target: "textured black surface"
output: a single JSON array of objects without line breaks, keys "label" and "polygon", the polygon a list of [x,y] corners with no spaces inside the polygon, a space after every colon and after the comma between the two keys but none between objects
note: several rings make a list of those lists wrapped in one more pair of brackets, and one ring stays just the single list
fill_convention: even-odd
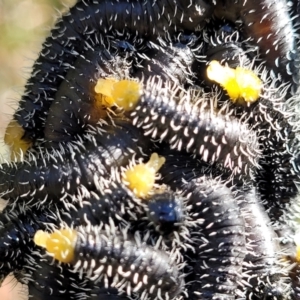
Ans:
[{"label": "textured black surface", "polygon": [[[70,299],[149,299],[197,299],[299,299],[299,267],[294,262],[295,246],[289,237],[294,233],[288,222],[287,208],[298,194],[299,168],[299,139],[298,94],[291,96],[298,87],[298,40],[292,31],[298,31],[296,14],[299,6],[295,1],[292,13],[285,6],[287,1],[215,1],[154,1],[85,1],[81,0],[58,21],[35,64],[19,108],[14,117],[25,130],[25,137],[33,140],[32,154],[25,154],[25,162],[2,164],[0,190],[9,201],[9,206],[1,217],[0,256],[5,258],[9,252],[19,258],[12,263],[0,265],[2,278],[10,271],[18,273],[18,280],[27,284],[34,299],[62,299],[62,295]],[[203,70],[211,59],[252,69],[263,80],[264,86],[258,101],[250,106],[233,105],[220,87],[208,82]],[[115,107],[97,124],[93,87],[97,79],[113,75],[117,80],[125,74],[143,83],[138,105],[124,115]],[[80,231],[73,267],[52,261],[39,249],[29,245],[35,230],[45,229],[44,214],[48,208],[56,217],[46,231],[67,225]],[[133,196],[121,180],[123,168],[143,157],[146,162],[153,151],[167,158],[151,195],[143,199]]]}]

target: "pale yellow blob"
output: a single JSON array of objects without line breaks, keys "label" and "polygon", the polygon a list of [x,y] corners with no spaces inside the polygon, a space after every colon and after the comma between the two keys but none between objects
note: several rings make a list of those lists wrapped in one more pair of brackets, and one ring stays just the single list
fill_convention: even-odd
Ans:
[{"label": "pale yellow blob", "polygon": [[62,229],[56,231],[52,233],[48,233],[40,230],[35,233],[34,240],[35,244],[46,249],[48,253],[60,262],[69,263],[74,259],[74,250],[77,237],[77,231],[70,229]]},{"label": "pale yellow blob", "polygon": [[141,93],[141,86],[138,82],[131,80],[117,80],[112,78],[102,79],[102,78],[97,81],[97,83],[95,87],[95,91],[97,95],[97,99],[102,102],[102,105],[110,107],[111,106],[116,105],[121,108],[122,108],[126,111],[132,110],[136,105],[140,97]]},{"label": "pale yellow blob", "polygon": [[296,251],[295,258],[298,263],[300,263],[300,233],[297,233],[294,238],[294,241],[296,245]]},{"label": "pale yellow blob", "polygon": [[207,75],[209,79],[214,81],[220,84],[227,92],[229,96],[234,103],[238,102],[239,104],[243,104],[243,102],[252,103],[258,100],[260,96],[261,91],[263,87],[263,83],[255,73],[250,70],[240,67],[233,69],[227,66],[223,66],[217,61],[212,61],[209,65],[207,69]]},{"label": "pale yellow blob", "polygon": [[27,150],[31,147],[32,143],[33,142],[23,139],[24,133],[24,129],[20,126],[16,120],[12,120],[7,127],[6,130],[4,138],[4,142],[10,147],[11,157],[12,160],[16,159],[19,160],[21,155],[21,153],[26,153]]},{"label": "pale yellow blob", "polygon": [[297,249],[296,254],[296,260],[299,264],[300,262],[300,246],[298,245],[296,249]]},{"label": "pale yellow blob", "polygon": [[136,196],[141,198],[146,197],[153,188],[155,183],[156,173],[161,167],[165,162],[165,157],[159,157],[157,153],[153,153],[151,156],[149,162],[145,163],[138,164],[127,170],[123,174],[123,181],[128,187]]},{"label": "pale yellow blob", "polygon": [[97,100],[101,102],[102,105],[109,107],[114,105],[114,101],[111,95],[113,87],[113,86],[117,81],[117,80],[112,78],[102,79],[102,78],[98,80],[96,85],[95,87],[95,91],[97,95]]}]

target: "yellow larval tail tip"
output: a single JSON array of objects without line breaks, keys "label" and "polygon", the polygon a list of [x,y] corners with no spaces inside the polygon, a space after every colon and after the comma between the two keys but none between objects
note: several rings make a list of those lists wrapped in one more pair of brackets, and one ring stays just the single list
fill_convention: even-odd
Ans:
[{"label": "yellow larval tail tip", "polygon": [[209,65],[207,69],[207,75],[209,79],[218,83],[226,90],[233,103],[243,104],[244,102],[248,103],[252,103],[258,100],[263,87],[263,83],[255,73],[250,70],[240,67],[233,69],[227,66],[223,66],[217,61],[212,61]]},{"label": "yellow larval tail tip", "polygon": [[296,246],[296,253],[295,257],[297,262],[298,262],[299,265],[300,263],[300,234],[298,234],[300,233],[296,234],[294,239]]},{"label": "yellow larval tail tip", "polygon": [[97,81],[97,83],[95,87],[95,91],[97,95],[97,100],[102,102],[102,105],[109,107],[115,105],[122,108],[126,111],[133,109],[136,105],[138,101],[142,91],[140,83],[132,80],[118,80],[111,78],[102,79],[102,78]]},{"label": "yellow larval tail tip", "polygon": [[49,254],[59,261],[65,263],[71,263],[74,258],[74,250],[77,237],[77,231],[70,229],[62,229],[56,231],[52,233],[48,233],[40,230],[35,233],[34,239],[34,243],[39,246],[45,248]]},{"label": "yellow larval tail tip", "polygon": [[6,130],[4,138],[4,143],[10,147],[11,154],[11,158],[12,160],[16,158],[19,160],[22,152],[25,153],[31,147],[32,143],[33,142],[23,139],[24,133],[24,129],[20,126],[16,120],[12,120],[7,127]]},{"label": "yellow larval tail tip", "polygon": [[123,174],[123,181],[128,187],[136,196],[141,198],[146,197],[153,188],[155,183],[156,174],[161,167],[165,161],[165,157],[159,157],[157,153],[153,153],[150,158],[150,160],[146,163],[142,163],[138,164],[127,170]]}]

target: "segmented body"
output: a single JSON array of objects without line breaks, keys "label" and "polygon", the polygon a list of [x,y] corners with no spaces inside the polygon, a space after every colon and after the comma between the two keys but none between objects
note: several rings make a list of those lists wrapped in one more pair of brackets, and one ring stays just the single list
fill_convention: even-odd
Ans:
[{"label": "segmented body", "polygon": [[27,262],[25,266],[26,276],[23,280],[28,286],[29,294],[31,295],[31,299],[40,300],[61,300],[66,298],[71,299],[76,299],[81,292],[83,295],[88,288],[86,282],[77,274],[72,273],[66,266],[60,266],[52,262],[52,258],[45,257],[45,253],[36,248],[34,253],[28,255]]},{"label": "segmented body", "polygon": [[124,120],[115,120],[115,125],[104,125],[97,129],[92,130],[86,135],[84,148],[78,143],[78,147],[70,145],[63,155],[58,151],[51,155],[51,153],[35,160],[1,165],[0,176],[2,176],[0,187],[2,198],[23,201],[27,201],[27,203],[36,204],[44,202],[50,204],[52,200],[58,202],[60,198],[64,198],[68,194],[75,194],[81,185],[92,190],[95,186],[95,180],[108,175],[112,167],[117,167],[126,166],[135,153],[137,159],[149,151],[148,145],[150,145],[148,141],[143,141],[143,136],[141,132]]},{"label": "segmented body", "polygon": [[[299,172],[290,167],[292,161],[298,157],[298,147],[294,144],[297,140],[295,130],[289,120],[296,117],[296,113],[287,104],[285,107],[285,97],[288,98],[287,90],[276,87],[276,82],[269,81],[265,83],[264,90],[259,100],[249,106],[241,106],[237,107],[228,100],[228,96],[223,94],[221,97],[220,106],[228,105],[235,117],[239,119],[247,118],[247,123],[254,129],[259,128],[260,132],[258,138],[262,153],[258,162],[261,167],[255,171],[255,177],[257,182],[259,192],[270,217],[274,221],[280,217],[280,210],[277,208],[283,208],[298,192],[297,184]],[[242,65],[249,68],[253,68],[255,57],[251,61],[248,57],[253,57],[254,52],[243,48],[242,44],[236,41],[236,34],[231,34],[224,38],[221,31],[220,35],[215,34],[213,41],[208,45],[207,58],[208,61],[218,58],[222,64],[231,66]],[[259,75],[264,78],[268,78],[268,70],[262,70]]]},{"label": "segmented body", "polygon": [[285,252],[285,247],[281,247],[279,238],[272,227],[271,222],[267,214],[264,210],[262,204],[259,200],[258,194],[256,190],[252,189],[245,192],[244,199],[241,205],[246,217],[245,216],[247,242],[248,248],[251,249],[246,255],[243,268],[244,267],[246,280],[254,287],[252,291],[258,298],[269,295],[281,299],[286,299],[287,295],[291,294],[291,287],[290,280],[286,277],[288,273],[288,263],[287,263],[280,259],[280,252]]},{"label": "segmented body", "polygon": [[228,1],[217,1],[217,5],[214,12],[217,16],[222,17],[233,22],[241,20],[243,31],[246,39],[248,37],[253,45],[258,45],[260,54],[266,61],[267,65],[282,76],[284,81],[293,83],[297,86],[299,78],[299,69],[298,62],[299,58],[295,33],[287,4],[285,0],[266,0],[254,1],[230,0]]},{"label": "segmented body", "polygon": [[88,277],[95,279],[103,277],[104,280],[116,282],[116,286],[123,278],[122,289],[127,290],[127,294],[139,292],[141,299],[157,299],[166,297],[172,299],[180,294],[183,284],[183,279],[177,266],[167,254],[163,252],[142,244],[125,234],[115,233],[112,235],[100,231],[96,228],[88,229],[79,229],[79,237],[76,242],[74,259],[72,263],[75,269],[88,273]]},{"label": "segmented body", "polygon": [[179,94],[178,96],[171,90],[153,86],[150,81],[150,85],[144,88],[144,92],[135,108],[128,114],[132,120],[133,124],[144,129],[145,135],[155,139],[169,143],[171,148],[177,149],[179,152],[183,149],[191,153],[198,155],[204,162],[217,163],[231,170],[235,173],[249,174],[251,170],[252,166],[256,166],[256,161],[260,154],[257,135],[246,125],[228,115],[216,112],[208,101],[208,103],[204,102],[202,107],[194,105],[190,99],[188,94]]},{"label": "segmented body", "polygon": [[185,1],[165,2],[150,1],[142,2],[136,0],[131,2],[123,1],[80,1],[64,16],[59,20],[44,43],[39,57],[34,64],[31,78],[27,81],[26,90],[19,107],[14,117],[25,130],[25,137],[31,139],[43,136],[42,132],[48,112],[59,86],[70,67],[82,52],[85,46],[89,47],[89,40],[94,38],[100,43],[108,33],[119,39],[119,32],[125,39],[128,34],[133,35],[132,39],[145,38],[154,39],[159,36],[171,36],[177,33],[186,31],[193,32],[195,28],[204,23],[206,18],[211,16],[213,7],[204,0],[193,0],[187,6]]},{"label": "segmented body", "polygon": [[[62,142],[74,141],[74,136],[83,134],[87,129],[88,125],[96,126],[100,119],[105,118],[107,114],[101,104],[97,102],[94,89],[97,81],[100,77],[124,76],[129,75],[129,60],[127,64],[126,53],[117,55],[118,49],[113,50],[112,46],[108,49],[103,45],[98,45],[87,47],[85,52],[80,55],[65,76],[56,93],[52,104],[47,112],[48,116],[45,123],[44,135],[47,142],[47,147],[52,146],[57,147],[57,143]],[[114,70],[120,70],[119,74]]]},{"label": "segmented body", "polygon": [[183,193],[192,193],[188,200],[188,205],[191,205],[191,218],[203,219],[203,224],[199,225],[191,234],[191,238],[195,243],[195,255],[191,254],[193,267],[192,284],[190,290],[192,299],[213,299],[217,294],[224,299],[234,299],[238,294],[238,288],[236,274],[240,274],[242,270],[242,264],[245,255],[246,245],[244,232],[245,226],[237,200],[232,194],[231,190],[216,180],[210,180],[204,177],[193,180],[184,186]]},{"label": "segmented body", "polygon": [[[15,216],[20,218],[11,225],[9,221],[3,223],[1,233],[3,252],[7,251],[7,227],[12,233],[11,243],[16,244],[20,258],[15,265],[1,267],[2,277],[16,267],[26,274],[18,279],[29,285],[30,294],[37,299],[61,299],[63,294],[71,299],[129,299],[131,295],[141,299],[246,299],[281,299],[298,298],[298,271],[289,272],[279,261],[284,254],[281,241],[268,221],[278,216],[272,211],[280,211],[297,193],[295,181],[299,179],[296,125],[290,119],[289,112],[295,113],[295,108],[282,106],[290,96],[277,82],[266,87],[277,89],[269,98],[265,95],[252,106],[238,107],[221,99],[204,80],[204,76],[196,79],[193,67],[203,60],[205,65],[210,58],[238,63],[243,54],[247,64],[256,60],[233,42],[206,48],[199,32],[213,13],[237,23],[242,20],[242,39],[249,36],[251,45],[256,46],[272,72],[280,73],[285,82],[298,77],[297,59],[298,54],[291,18],[282,1],[216,1],[178,1],[171,2],[149,1],[80,1],[64,16],[60,19],[43,45],[43,50],[35,64],[19,108],[14,117],[25,130],[23,139],[45,137],[47,141],[33,147],[43,146],[35,159],[15,164],[2,165],[1,190],[10,203],[21,199],[30,200],[44,212],[46,206],[54,210],[53,204],[57,199],[62,201],[53,224],[74,226],[83,225],[75,249],[75,275],[70,275],[70,266],[55,263],[49,267],[50,260],[41,258],[41,253],[32,253],[27,244],[19,241],[19,235],[32,239],[32,230],[42,229],[43,215],[39,216],[36,228],[31,213]],[[90,133],[89,125],[97,126],[99,110],[94,101],[94,86],[99,76],[121,78],[124,74],[130,77],[138,77],[144,86],[137,106],[125,114],[129,120],[119,120],[112,114],[104,114],[109,125],[101,125],[98,132]],[[120,181],[120,168],[127,165],[132,156],[142,157],[153,147],[168,160],[161,170],[160,184],[144,199],[133,196]],[[265,199],[275,198],[275,203],[264,203],[269,218],[260,202],[260,195],[252,192],[252,186],[259,189]],[[276,46],[268,51],[267,40],[260,31],[265,29]],[[29,254],[22,259],[20,249],[24,248]],[[194,36],[191,41],[182,42],[185,38]],[[121,234],[127,225],[128,234]],[[95,182],[99,177],[103,184]],[[142,128],[143,134],[135,127]]]},{"label": "segmented body", "polygon": [[23,270],[24,264],[26,260],[26,255],[29,255],[35,248],[35,246],[32,239],[36,231],[42,229],[46,229],[47,225],[59,223],[55,215],[55,210],[39,210],[37,209],[33,212],[19,207],[14,209],[14,211],[7,211],[1,214],[0,233],[1,238],[0,245],[0,252],[1,258],[0,262],[1,266],[1,277],[2,281],[9,273],[16,272]]},{"label": "segmented body", "polygon": [[[95,45],[87,47],[83,54],[80,55],[72,67],[67,73],[56,94],[53,102],[49,109],[45,125],[44,134],[47,146],[57,147],[57,143],[70,141],[74,140],[74,136],[82,134],[85,132],[87,125],[95,126],[99,120],[106,118],[108,113],[105,107],[97,98],[95,90],[96,83],[99,78],[110,78],[119,79],[131,76],[147,81],[150,76],[158,75],[165,80],[171,80],[183,84],[186,82],[191,82],[192,73],[190,68],[195,59],[191,50],[188,46],[178,42],[164,47],[152,43],[143,49],[133,51],[128,45],[126,51],[121,49],[122,41],[118,42],[115,40],[108,42],[109,46],[99,45]],[[142,58],[142,62],[138,63],[136,62]]]}]

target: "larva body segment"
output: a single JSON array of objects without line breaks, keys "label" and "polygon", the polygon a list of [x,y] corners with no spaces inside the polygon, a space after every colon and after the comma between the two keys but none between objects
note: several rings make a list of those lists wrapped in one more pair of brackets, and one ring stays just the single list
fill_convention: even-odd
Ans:
[{"label": "larva body segment", "polygon": [[255,179],[256,185],[266,208],[268,210],[268,214],[272,221],[277,221],[281,214],[280,210],[284,209],[287,204],[298,194],[297,182],[299,181],[299,172],[293,168],[295,166],[294,161],[297,156],[299,142],[297,135],[297,129],[294,129],[290,121],[296,114],[290,110],[289,105],[285,105],[284,102],[287,96],[285,89],[273,87],[275,85],[266,86],[266,90],[272,91],[267,93],[252,107],[250,107],[245,110],[249,117],[248,123],[257,128],[261,131],[259,139],[261,144],[262,154],[259,163],[260,167],[256,171]]},{"label": "larva body segment", "polygon": [[[140,55],[143,60],[139,69],[134,73],[134,77],[137,77],[146,82],[149,77],[157,76],[163,81],[171,81],[175,83],[180,84],[191,83],[191,81],[194,76],[191,70],[191,67],[195,60],[195,56],[192,50],[188,44],[184,44],[179,42],[173,42],[175,43],[165,46],[158,45],[153,43],[149,43],[148,47],[148,51]],[[139,56],[139,53],[136,54]]]},{"label": "larva body segment", "polygon": [[143,212],[139,205],[138,201],[131,192],[120,183],[116,182],[110,182],[105,188],[96,190],[91,192],[85,192],[84,196],[78,199],[79,202],[75,203],[68,213],[63,219],[69,226],[77,226],[81,225],[85,226],[90,225],[96,226],[102,223],[108,224],[110,219],[113,219],[115,223],[126,220],[127,223],[132,219],[138,219]]},{"label": "larva body segment", "polygon": [[177,95],[171,92],[169,88],[160,88],[156,85],[148,84],[144,89],[142,95],[138,101],[137,105],[131,111],[127,113],[135,126],[144,129],[145,134],[155,140],[164,141],[170,144],[171,148],[182,150],[198,155],[204,162],[217,163],[222,166],[231,170],[236,174],[243,173],[249,174],[252,167],[257,165],[257,160],[260,154],[258,139],[255,133],[245,124],[234,118],[229,115],[220,113],[212,107],[209,98],[207,102],[202,101],[203,105],[193,105],[190,100],[187,94]]},{"label": "larva body segment", "polygon": [[[260,162],[262,168],[257,171],[256,179],[258,184],[257,184],[263,200],[268,200],[264,202],[265,209],[268,209],[268,213],[272,221],[276,221],[282,215],[285,208],[298,193],[297,183],[299,180],[299,173],[294,171],[292,168],[292,162],[295,157],[295,153],[286,148],[287,144],[284,140],[278,139],[276,136],[265,142],[270,147],[263,150],[263,158]],[[286,137],[286,142],[288,139],[284,132],[280,132],[282,137]]]},{"label": "larva body segment", "polygon": [[[36,300],[103,300],[107,299],[208,300],[285,300],[300,299],[299,271],[286,254],[281,237],[276,236],[281,210],[298,192],[299,171],[298,110],[298,96],[289,102],[290,93],[280,88],[269,97],[263,93],[258,101],[247,106],[235,106],[217,93],[206,95],[202,91],[212,91],[211,85],[196,79],[189,66],[203,58],[205,65],[211,59],[238,65],[241,56],[246,67],[260,64],[260,58],[265,58],[269,67],[285,82],[294,80],[298,87],[298,52],[293,31],[298,29],[290,26],[291,18],[284,6],[292,1],[208,0],[78,0],[77,4],[56,25],[44,45],[15,118],[25,128],[25,135],[17,131],[26,143],[17,150],[23,149],[27,161],[19,164],[4,165],[0,183],[10,202],[9,209],[19,206],[15,199],[32,200],[45,214],[47,206],[56,216],[49,226],[61,227],[63,222],[72,227],[71,236],[78,229],[77,245],[68,235],[61,238],[70,248],[57,247],[63,259],[75,249],[74,268],[62,262],[51,264],[51,259],[43,259],[35,246],[31,247],[33,230],[43,229],[44,237],[50,235],[45,228],[46,219],[27,203],[28,211],[12,220],[1,217],[0,248],[18,258],[9,265],[6,260],[0,270],[0,279],[12,269],[26,273],[31,296]],[[122,80],[124,68],[127,73],[125,78],[137,77],[141,80],[127,80],[137,83],[138,103],[129,102],[129,111],[117,102],[106,121],[117,125],[105,125],[92,129],[102,113],[94,103],[95,74],[104,80]],[[158,154],[165,156],[166,162],[162,167],[159,190],[132,195],[128,188],[144,174],[136,169],[128,173],[126,187],[121,172],[131,158],[135,159],[147,155],[154,142]],[[211,17],[213,7],[216,16],[232,20],[241,30],[241,45],[260,48],[261,57],[248,56],[239,45],[226,39],[206,53],[203,26],[208,17],[209,26],[219,21]],[[278,81],[268,87],[271,78],[268,73],[267,81],[263,79],[263,89],[273,90],[278,87]],[[179,43],[181,37],[197,35],[195,43]],[[120,117],[122,108],[130,122],[115,120],[115,111]],[[48,144],[56,149],[42,148],[38,137],[46,137]],[[54,235],[51,245],[62,242]],[[64,200],[55,206],[54,199]],[[300,6],[293,1],[294,10]],[[125,225],[128,231],[120,233]],[[144,92],[138,88],[146,85]]]},{"label": "larva body segment", "polygon": [[58,300],[69,299],[71,300],[78,299],[78,295],[81,295],[82,299],[88,299],[83,297],[89,289],[86,287],[85,280],[81,279],[78,274],[73,274],[66,264],[58,265],[51,257],[47,257],[45,251],[39,249],[28,256],[24,269],[26,272],[26,276],[21,280],[28,285],[29,299],[38,300]]},{"label": "larva body segment", "polygon": [[[255,179],[263,200],[265,208],[268,209],[268,214],[274,222],[280,217],[280,210],[299,192],[296,183],[299,179],[299,172],[292,169],[292,162],[297,156],[297,140],[295,130],[290,122],[291,118],[298,118],[291,108],[292,104],[285,102],[288,97],[287,89],[283,86],[277,87],[276,81],[271,79],[268,71],[264,70],[259,72],[264,81],[264,85],[259,99],[250,105],[246,106],[245,105],[236,107],[230,104],[234,116],[240,119],[247,116],[247,123],[253,128],[260,130],[258,138],[261,148],[262,154],[259,160],[260,167],[255,172]],[[250,70],[250,65],[247,65],[247,53],[235,43],[236,53],[240,53],[237,57],[237,61],[240,66],[246,64]],[[217,52],[221,57],[227,57],[227,44],[217,46]],[[225,58],[223,63],[231,65],[231,61]]]},{"label": "larva body segment", "polygon": [[34,247],[32,239],[36,231],[40,229],[44,230],[49,223],[56,223],[57,219],[53,212],[46,210],[36,210],[33,212],[26,211],[23,209],[19,210],[15,208],[13,212],[6,212],[1,215],[0,232],[0,277],[1,281],[10,273],[22,269],[27,254],[31,252]]},{"label": "larva body segment", "polygon": [[183,279],[178,267],[167,253],[159,250],[155,250],[149,246],[144,244],[140,244],[135,240],[120,233],[108,234],[95,227],[93,228],[79,228],[77,241],[74,250],[74,260],[70,263],[74,265],[75,271],[87,272],[89,278],[99,278],[108,282],[114,282],[113,286],[117,287],[121,290],[125,291],[129,295],[132,293],[138,293],[141,299],[173,299],[182,292],[183,284]]},{"label": "larva body segment", "polygon": [[217,1],[214,13],[219,17],[235,22],[240,19],[242,23],[242,29],[246,38],[250,38],[250,42],[257,44],[259,47],[259,52],[266,61],[267,65],[282,76],[285,82],[291,82],[298,85],[299,75],[299,68],[298,64],[299,54],[297,48],[297,42],[290,14],[285,0],[261,0],[257,1],[247,0],[229,0],[227,1]]},{"label": "larva body segment", "polygon": [[[85,131],[88,124],[94,126],[100,119],[105,118],[107,113],[102,102],[103,101],[95,91],[96,83],[99,78],[110,78],[115,79],[129,76],[133,71],[135,77],[147,80],[148,76],[158,75],[164,80],[172,80],[179,83],[183,83],[191,80],[192,74],[190,67],[194,59],[193,53],[189,47],[180,43],[175,43],[163,48],[153,43],[149,43],[148,48],[141,52],[124,55],[119,49],[113,49],[113,45],[118,43],[112,40],[109,49],[104,46],[96,46],[87,48],[85,52],[79,56],[74,64],[67,73],[56,94],[53,102],[49,109],[44,132],[45,138],[47,142],[47,146],[57,146],[57,142],[65,142],[72,141],[76,135],[79,135]],[[131,62],[136,59],[140,55],[143,63],[139,70],[135,72]],[[131,56],[135,54],[136,58]]]},{"label": "larva body segment", "polygon": [[288,263],[283,261],[284,251],[280,246],[280,241],[271,225],[271,222],[267,214],[264,210],[262,205],[258,200],[258,196],[256,190],[253,188],[245,192],[244,199],[240,204],[241,208],[244,212],[245,217],[247,244],[248,251],[243,264],[243,272],[246,280],[252,285],[253,289],[249,288],[249,293],[252,293],[260,298],[270,297],[272,299],[289,299],[291,292],[290,280],[287,279],[288,271]]},{"label": "larva body segment", "polygon": [[[58,142],[63,142],[72,141],[76,135],[84,133],[88,124],[94,126],[102,119],[106,117],[106,113],[102,107],[102,104],[97,101],[94,89],[98,78],[102,77],[117,76],[125,75],[129,67],[126,63],[125,57],[117,56],[117,50],[112,47],[108,49],[103,46],[90,47],[85,52],[78,56],[75,62],[65,76],[64,80],[60,85],[56,94],[53,102],[49,109],[45,125],[44,135],[47,142],[47,146],[56,146]],[[121,70],[119,75],[115,70]]]},{"label": "larva body segment", "polygon": [[25,130],[24,138],[31,140],[41,136],[47,114],[56,92],[65,75],[85,46],[89,44],[89,39],[95,35],[99,42],[107,32],[119,39],[121,33],[125,38],[126,32],[135,36],[153,39],[159,36],[172,35],[186,30],[192,32],[199,26],[203,26],[205,19],[212,15],[212,5],[202,0],[193,0],[188,3],[183,0],[177,0],[173,2],[151,0],[143,2],[138,1],[114,0],[112,1],[78,1],[65,16],[59,19],[48,37],[45,41],[41,52],[33,67],[32,75],[26,84],[26,90],[19,107],[14,117]]},{"label": "larva body segment", "polygon": [[[45,201],[57,200],[68,193],[72,195],[77,192],[78,187],[84,186],[92,191],[95,187],[95,177],[101,178],[105,175],[109,174],[111,167],[115,167],[126,166],[135,153],[137,158],[143,156],[149,149],[150,141],[145,140],[142,133],[131,125],[126,121],[116,120],[115,125],[104,125],[97,129],[93,130],[85,136],[85,144],[82,149],[80,143],[70,151],[72,147],[62,154],[56,156],[52,155],[42,157],[35,160],[1,165],[0,174],[0,191],[4,199],[27,200],[33,199],[32,205]],[[143,149],[146,149],[144,154]]]},{"label": "larva body segment", "polygon": [[227,188],[224,184],[217,180],[210,179],[205,176],[202,176],[186,184],[183,190],[184,194],[189,194],[187,204],[190,209],[189,217],[193,220],[203,220],[202,224],[191,230],[191,240],[194,241],[195,253],[191,255],[193,269],[192,282],[189,290],[191,299],[234,299],[241,291],[238,290],[238,277],[242,270],[242,265],[246,251],[246,242],[244,233],[245,227],[244,219],[239,208],[238,201],[234,196],[230,188]]},{"label": "larva body segment", "polygon": [[89,300],[128,300],[133,298],[131,298],[125,294],[120,294],[117,289],[113,288],[109,288],[99,287],[99,285],[92,282],[91,283],[91,290],[88,292],[90,296],[89,295]]},{"label": "larva body segment", "polygon": [[222,172],[216,168],[212,165],[204,162],[200,159],[188,153],[180,152],[173,150],[168,149],[167,144],[166,146],[163,142],[158,152],[158,153],[166,158],[166,162],[165,163],[160,170],[161,177],[158,182],[169,186],[172,190],[181,189],[184,187],[185,183],[204,175],[212,175],[215,177],[221,176],[222,174],[229,177],[231,173],[227,174]]}]

